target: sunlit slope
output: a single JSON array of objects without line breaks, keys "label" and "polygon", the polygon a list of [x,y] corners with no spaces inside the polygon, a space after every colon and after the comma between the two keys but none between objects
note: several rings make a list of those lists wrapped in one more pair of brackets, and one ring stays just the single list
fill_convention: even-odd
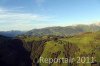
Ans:
[{"label": "sunlit slope", "polygon": [[[48,58],[68,58],[68,56],[65,56],[69,54],[70,57],[73,57],[77,59],[77,57],[91,57],[89,58],[94,57],[95,57],[97,58],[93,61],[98,62],[100,61],[100,37],[99,39],[100,35],[100,32],[93,33],[89,32],[85,33],[79,35],[66,37],[61,39],[56,40],[58,41],[51,40],[53,41],[49,41],[45,43],[45,47],[43,52],[41,56],[41,57]],[[77,60],[76,59],[74,64],[73,62],[73,66],[76,65],[81,66],[86,65],[84,66],[89,66],[92,64],[90,63],[86,63],[85,61],[85,64],[81,63],[77,64]],[[65,66],[69,64],[67,63],[68,64],[60,63],[51,63],[51,64],[51,66]],[[42,66],[46,66],[50,65],[50,64],[46,63],[41,63]]]},{"label": "sunlit slope", "polygon": [[[100,32],[89,32],[85,33],[81,33],[77,35],[71,36],[59,36],[49,35],[39,36],[41,37],[35,36],[23,36],[21,37],[25,42],[25,46],[27,50],[31,52],[31,58],[33,62],[33,64],[32,62],[33,66],[37,65],[46,66],[91,66],[95,61],[95,65],[96,64],[100,63]],[[50,58],[54,59],[55,58],[59,59],[62,58],[74,58],[76,59],[72,62],[74,63],[68,63],[70,62],[64,63],[63,63],[61,59],[59,63],[53,63],[55,62],[50,63],[43,61],[45,62],[40,62],[41,57],[45,58],[43,59],[48,58],[48,59]],[[83,58],[82,61],[78,59],[78,57]],[[85,57],[86,60],[85,61],[83,57]],[[38,61],[39,61],[39,63],[37,63]],[[93,56],[93,60],[92,58]],[[97,64],[96,66],[98,66]],[[90,59],[87,59],[88,58]]]},{"label": "sunlit slope", "polygon": [[71,38],[61,39],[61,40],[70,42],[75,44],[80,48],[80,52],[83,53],[83,52],[89,55],[89,54],[93,53],[92,54],[94,53],[95,57],[97,57],[97,60],[100,61],[100,32],[93,33],[89,32],[88,33],[84,33],[79,35],[77,35]]}]

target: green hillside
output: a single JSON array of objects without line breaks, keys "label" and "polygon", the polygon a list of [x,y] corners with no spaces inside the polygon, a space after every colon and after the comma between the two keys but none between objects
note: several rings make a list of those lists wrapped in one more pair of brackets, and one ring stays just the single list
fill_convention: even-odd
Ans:
[{"label": "green hillside", "polygon": [[[99,66],[100,62],[100,33],[99,31],[97,32],[91,32],[81,33],[78,35],[70,36],[62,37],[64,36],[59,36],[47,35],[39,37],[27,36],[22,37],[27,44],[25,45],[27,45],[26,48],[29,47],[30,44],[31,49],[27,49],[30,51],[31,51],[31,57],[33,61],[33,66],[35,65],[46,66],[96,66],[94,65]],[[51,59],[49,58],[56,59],[54,58],[60,59],[58,63],[52,62],[53,63],[49,63],[48,64],[48,60],[46,60],[47,62],[41,62],[41,58],[42,58],[46,59],[44,58]],[[74,58],[73,62],[68,61],[67,63],[63,63],[65,62],[60,58],[69,58],[67,59],[72,58],[70,59]],[[40,63],[37,63],[38,62]]]}]

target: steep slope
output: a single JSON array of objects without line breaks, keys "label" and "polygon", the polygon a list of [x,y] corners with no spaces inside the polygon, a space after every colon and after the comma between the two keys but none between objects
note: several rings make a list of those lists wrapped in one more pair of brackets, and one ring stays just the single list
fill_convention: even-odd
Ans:
[{"label": "steep slope", "polygon": [[30,53],[24,48],[23,43],[20,39],[13,39],[8,37],[2,36],[0,36],[0,66],[31,66],[31,64]]},{"label": "steep slope", "polygon": [[[76,59],[75,63],[71,63],[71,66],[92,66],[96,65],[94,66],[100,66],[97,64],[100,64],[100,51],[99,53],[100,49],[100,37],[99,39],[100,35],[100,32],[93,33],[89,32],[87,33],[85,33],[71,37],[68,37],[60,39],[56,41],[50,41],[46,43],[44,52],[43,53],[41,56],[41,57],[48,58],[66,58],[70,57],[74,58],[72,57],[76,58]],[[78,61],[77,57],[85,57],[85,58],[87,57],[92,58],[90,57],[95,57],[95,61],[94,59],[92,63],[91,61],[91,59],[89,63],[86,62],[88,61],[77,63],[77,59]],[[48,65],[53,66],[57,66],[55,65],[60,66],[70,66],[70,64],[66,63],[55,63],[47,64],[41,63],[42,66],[50,66]]]},{"label": "steep slope", "polygon": [[[27,44],[31,46],[31,58],[33,61],[33,66],[35,65],[40,66],[38,65],[43,66],[99,66],[100,64],[100,38],[99,39],[100,35],[100,32],[88,32],[84,33],[81,33],[77,35],[71,36],[45,36],[38,37],[32,36],[28,36],[20,37],[27,42]],[[53,63],[55,62],[50,63],[46,62],[45,64],[45,62],[41,62],[40,59],[41,61],[41,57],[45,59],[45,58],[49,59],[50,58],[54,59],[55,58],[59,59],[62,58],[75,58],[75,59],[73,63],[65,63],[61,62],[64,60],[60,60],[59,63]],[[88,58],[89,58],[89,61],[86,60],[86,61],[82,60],[84,61],[79,61],[79,64],[78,61],[77,62],[79,56],[79,58],[85,58],[83,57]],[[90,59],[93,58],[92,57],[96,59],[94,60]],[[37,63],[38,61],[40,62],[38,63]]]}]

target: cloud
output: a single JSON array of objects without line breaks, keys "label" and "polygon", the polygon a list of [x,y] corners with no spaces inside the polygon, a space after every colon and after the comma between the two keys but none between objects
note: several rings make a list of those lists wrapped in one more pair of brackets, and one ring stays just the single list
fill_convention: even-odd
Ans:
[{"label": "cloud", "polygon": [[38,25],[40,22],[49,20],[51,17],[39,15],[38,14],[26,13],[13,12],[9,10],[2,8],[0,8],[0,31],[5,30],[29,30],[35,28],[35,25]]},{"label": "cloud", "polygon": [[9,21],[10,21],[14,22],[18,20],[19,21],[24,21],[29,20],[27,21],[33,20],[37,20],[43,18],[37,15],[29,14],[22,13],[24,14],[20,13],[9,13],[5,12],[7,13],[0,13],[0,20]]},{"label": "cloud", "polygon": [[0,7],[0,13],[4,13],[6,10],[5,9]]},{"label": "cloud", "polygon": [[8,21],[12,22],[21,21],[26,21],[24,22],[29,21],[44,21],[50,19],[52,17],[39,15],[38,14],[26,13],[21,13],[9,12],[9,10],[5,10],[0,8],[0,23],[1,21],[6,22],[10,22]]}]

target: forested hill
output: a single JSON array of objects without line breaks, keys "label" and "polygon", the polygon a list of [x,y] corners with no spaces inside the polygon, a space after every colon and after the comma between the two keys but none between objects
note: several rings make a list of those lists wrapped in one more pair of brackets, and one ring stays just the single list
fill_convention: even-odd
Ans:
[{"label": "forested hill", "polygon": [[34,29],[27,32],[26,31],[26,35],[33,35],[37,36],[48,35],[53,35],[62,36],[69,35],[73,35],[85,32],[92,32],[99,31],[100,29],[100,25],[94,24],[90,24],[92,25],[79,25],[73,26],[59,27],[60,26],[56,27],[48,27],[40,29]]}]

